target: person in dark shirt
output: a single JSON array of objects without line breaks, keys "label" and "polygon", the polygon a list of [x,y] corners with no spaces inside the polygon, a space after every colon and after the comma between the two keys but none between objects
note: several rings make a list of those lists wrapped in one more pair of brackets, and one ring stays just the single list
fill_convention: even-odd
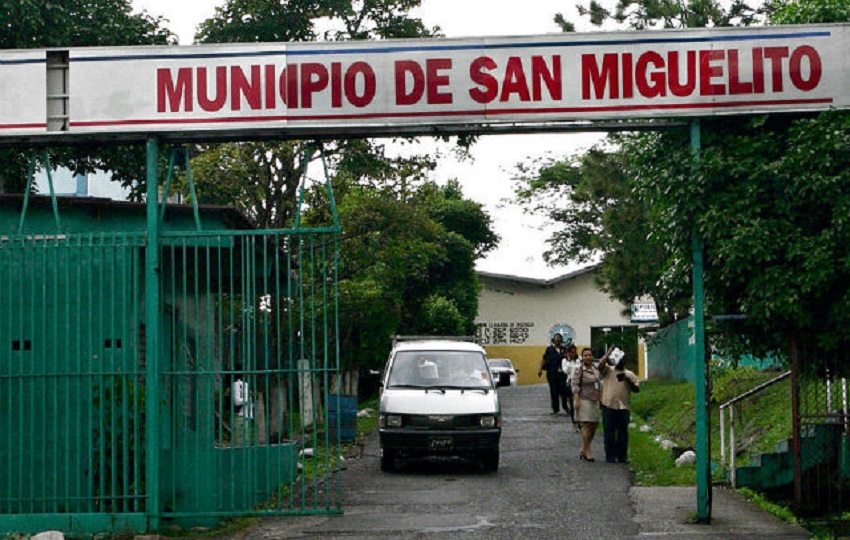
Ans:
[{"label": "person in dark shirt", "polygon": [[549,387],[552,415],[558,414],[561,408],[568,414],[571,410],[568,401],[568,394],[566,384],[567,377],[562,368],[562,361],[565,355],[566,350],[562,343],[563,337],[560,333],[556,333],[552,339],[552,344],[548,346],[543,355],[538,373],[539,378],[545,370]]}]

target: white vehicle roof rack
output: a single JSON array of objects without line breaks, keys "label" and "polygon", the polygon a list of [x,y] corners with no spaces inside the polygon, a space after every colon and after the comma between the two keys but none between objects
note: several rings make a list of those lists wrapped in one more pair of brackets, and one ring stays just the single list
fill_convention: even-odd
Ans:
[{"label": "white vehicle roof rack", "polygon": [[393,348],[398,342],[421,341],[435,341],[439,340],[450,341],[462,341],[474,343],[477,343],[475,336],[447,336],[425,335],[397,335],[392,337],[392,342]]}]

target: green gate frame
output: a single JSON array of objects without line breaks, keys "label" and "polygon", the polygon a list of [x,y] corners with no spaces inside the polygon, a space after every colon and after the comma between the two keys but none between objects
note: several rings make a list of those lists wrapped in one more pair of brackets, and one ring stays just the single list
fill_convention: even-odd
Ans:
[{"label": "green gate frame", "polygon": [[[180,527],[213,526],[224,517],[343,513],[339,466],[343,428],[351,428],[336,410],[348,398],[329,392],[334,378],[340,375],[337,273],[339,222],[327,167],[322,155],[332,222],[328,227],[302,227],[298,216],[292,230],[225,230],[203,227],[187,157],[184,168],[192,197],[194,231],[162,229],[169,210],[165,204],[179,150],[173,148],[161,202],[159,187],[160,142],[152,137],[146,142],[147,192],[143,231],[96,234],[65,233],[49,169],[48,178],[56,235],[25,234],[29,189],[24,200],[16,235],[3,236],[0,246],[23,253],[20,268],[33,258],[43,269],[59,262],[67,275],[54,279],[57,292],[90,267],[72,262],[79,252],[122,266],[97,265],[103,273],[88,277],[100,284],[101,305],[122,296],[115,286],[129,294],[129,303],[111,306],[95,322],[79,312],[73,324],[114,324],[124,330],[122,364],[109,364],[95,374],[83,366],[78,374],[63,365],[61,336],[52,337],[54,364],[28,375],[26,364],[17,360],[6,368],[0,362],[0,390],[35,389],[44,394],[39,410],[0,421],[0,428],[18,434],[17,461],[0,467],[0,479],[21,477],[9,467],[46,465],[46,472],[58,477],[61,489],[50,491],[51,481],[44,479],[45,488],[0,487],[0,534],[58,529],[74,535],[153,531],[174,523]],[[65,416],[83,416],[84,406],[99,408],[92,427],[77,427],[77,452],[87,463],[40,456],[28,446],[26,423],[66,408]],[[249,360],[243,374],[250,381],[257,418],[250,423],[248,439],[238,440],[236,410],[227,381],[238,376],[234,364],[236,356]],[[271,302],[287,298],[275,315],[290,310],[284,323],[271,324],[280,331],[275,346],[268,345],[273,332],[252,307],[259,300]],[[63,397],[51,398],[51,380],[80,380],[58,391]],[[92,433],[99,434],[94,463],[84,447]],[[222,298],[246,308],[243,314],[225,314]],[[221,325],[238,319],[246,328],[228,335]],[[276,404],[284,407],[277,419],[259,420],[263,404],[272,417]],[[129,284],[111,284],[110,272],[132,275]],[[73,393],[94,395],[83,405],[70,405]],[[180,320],[173,314],[192,305],[196,312]],[[211,330],[200,323],[205,315],[220,325]],[[0,299],[15,286],[0,282]],[[0,409],[14,410],[7,395]],[[28,183],[33,183],[34,159],[30,164]],[[14,279],[35,279],[21,271]],[[100,480],[90,480],[93,465]],[[50,303],[34,294],[31,301]],[[53,423],[62,431],[62,416]],[[106,341],[120,348],[119,338]],[[210,266],[216,256],[219,268]]]}]

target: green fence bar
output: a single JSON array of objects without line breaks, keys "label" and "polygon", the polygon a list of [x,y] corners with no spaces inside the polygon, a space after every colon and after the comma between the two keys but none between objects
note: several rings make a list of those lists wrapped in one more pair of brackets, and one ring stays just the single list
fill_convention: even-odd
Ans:
[{"label": "green fence bar", "polygon": [[[707,375],[705,354],[704,311],[703,267],[703,243],[695,225],[692,242],[693,262],[694,346],[694,367],[696,426],[696,444],[697,520],[708,523],[711,518],[711,484],[708,405],[707,394]],[[699,167],[701,146],[700,135],[700,123],[695,119],[691,124],[690,134],[695,171]]]},{"label": "green fence bar", "polygon": [[146,146],[146,171],[147,193],[146,199],[147,217],[147,249],[145,255],[145,322],[146,400],[146,451],[145,455],[148,526],[151,531],[159,529],[160,509],[160,402],[160,346],[159,342],[160,316],[160,303],[159,250],[159,217],[157,213],[159,173],[158,169],[159,151],[158,141],[154,138],[148,138]]}]

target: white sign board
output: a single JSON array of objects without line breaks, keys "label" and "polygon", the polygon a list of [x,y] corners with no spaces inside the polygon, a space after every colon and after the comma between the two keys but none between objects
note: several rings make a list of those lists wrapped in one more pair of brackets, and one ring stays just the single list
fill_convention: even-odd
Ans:
[{"label": "white sign board", "polygon": [[654,302],[634,302],[631,307],[631,322],[657,322],[658,318],[656,306]]},{"label": "white sign board", "polygon": [[47,127],[46,70],[46,56],[44,51],[0,51],[0,136],[45,132]]},{"label": "white sign board", "polygon": [[[523,37],[355,42],[224,45],[69,49],[68,134],[186,131],[282,130],[291,133],[359,128],[367,136],[370,126],[421,126],[423,131],[440,125],[584,121],[820,110],[848,107],[850,83],[848,25],[815,25],[773,27],[567,34]],[[0,135],[46,134],[44,52],[0,51]]]}]

